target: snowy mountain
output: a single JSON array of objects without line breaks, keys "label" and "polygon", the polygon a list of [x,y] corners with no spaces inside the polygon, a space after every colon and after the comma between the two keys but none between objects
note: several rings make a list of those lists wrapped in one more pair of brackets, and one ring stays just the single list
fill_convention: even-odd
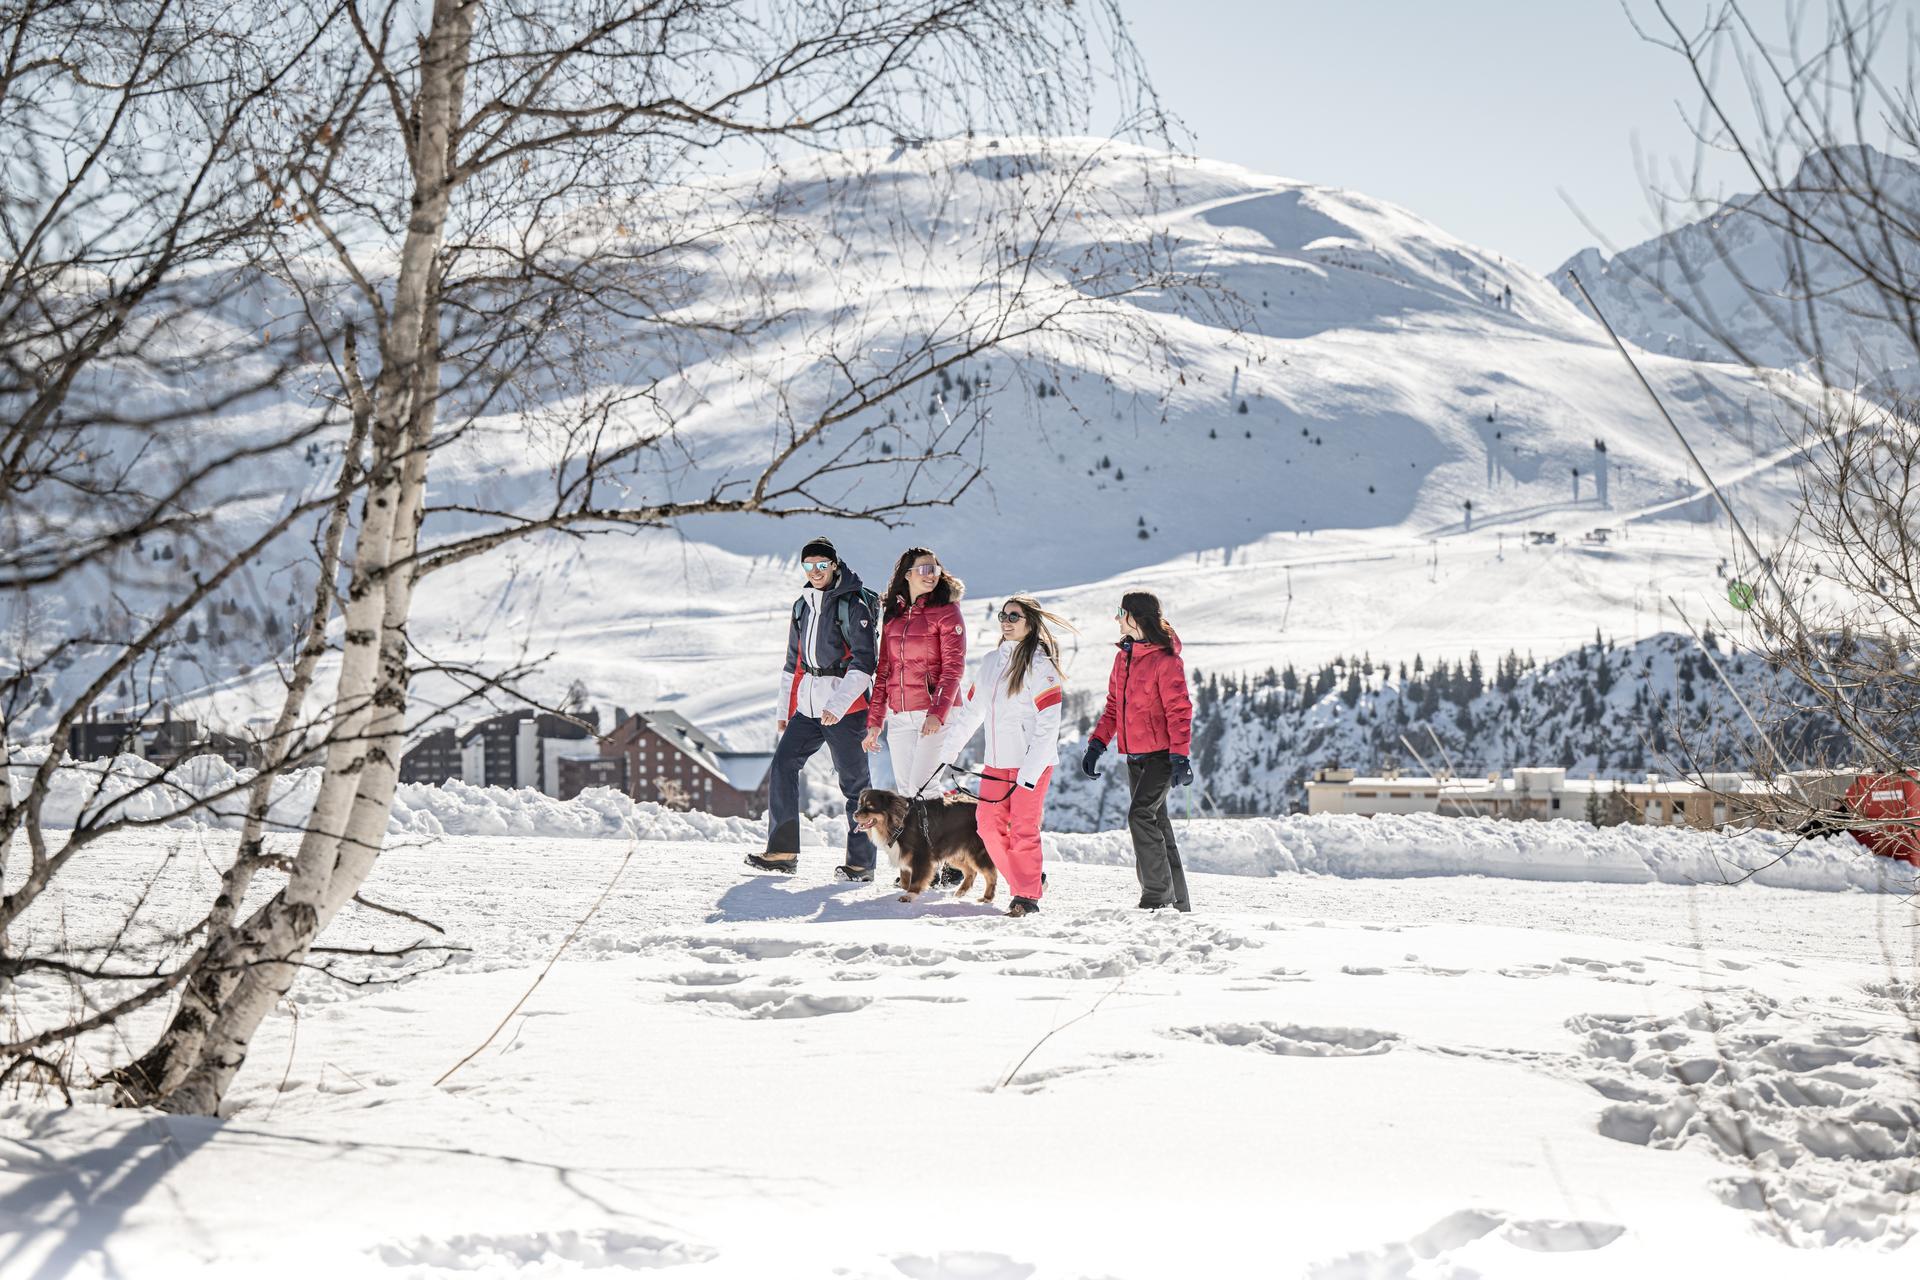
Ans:
[{"label": "snowy mountain", "polygon": [[[1908,319],[1860,282],[1863,264],[1905,280],[1920,266],[1920,252],[1909,233],[1885,239],[1861,191],[1878,191],[1885,215],[1907,228],[1920,205],[1920,165],[1865,147],[1845,147],[1809,157],[1775,200],[1757,193],[1735,197],[1710,214],[1607,257],[1596,248],[1584,248],[1556,270],[1552,279],[1565,297],[1582,306],[1566,272],[1574,270],[1622,337],[1648,350],[1695,360],[1757,363],[1769,367],[1802,369],[1816,348],[1826,353],[1825,381],[1838,385],[1910,390],[1920,383],[1920,366]],[[1790,236],[1785,227],[1806,227],[1805,235]]]},{"label": "snowy mountain", "polygon": [[[609,539],[534,538],[422,581],[411,632],[425,656],[490,668],[551,655],[522,687],[553,700],[577,680],[597,704],[670,705],[742,749],[771,741],[773,678],[801,540],[825,530],[871,582],[909,541],[933,546],[969,585],[976,626],[998,594],[1028,588],[1080,623],[1076,646],[1104,649],[1114,598],[1133,586],[1159,590],[1188,641],[1191,664],[1223,676],[1365,651],[1464,657],[1469,648],[1564,653],[1600,628],[1629,639],[1668,627],[1667,595],[1704,617],[1724,589],[1713,569],[1731,550],[1698,483],[1601,331],[1543,279],[1397,208],[1355,193],[1268,177],[1229,164],[1091,141],[1034,153],[984,140],[933,145],[896,156],[824,156],[785,178],[803,215],[816,187],[866,182],[878,201],[964,241],[967,185],[1005,181],[1024,164],[1085,163],[1088,209],[1149,209],[1073,235],[1168,236],[1182,264],[1236,293],[1252,319],[1237,333],[1150,295],[1117,303],[1108,358],[1090,359],[1099,342],[1028,339],[959,374],[936,396],[890,406],[894,415],[939,415],[942,397],[985,398],[984,476],[952,505],[924,508],[900,529],[715,517]],[[1812,388],[1724,365],[1653,356],[1645,367],[1716,477],[1763,532],[1785,527],[1796,495],[1773,400]],[[259,574],[187,623],[180,648],[125,699],[171,700],[218,724],[242,726],[277,695],[271,667],[251,669],[261,637],[282,634],[311,555],[305,528],[284,540],[283,569]],[[768,371],[806,363],[799,337],[817,307],[847,307],[880,344],[905,292],[967,288],[966,276],[899,272],[883,224],[846,226],[844,201],[830,205],[844,260],[796,264],[757,350]],[[630,478],[636,492],[693,491],[751,473],[787,405],[741,371],[688,367],[683,379],[701,390],[677,426],[688,453]],[[437,464],[424,540],[447,539],[465,528],[459,508],[534,511],[556,482],[538,417],[517,413],[486,419]],[[60,635],[94,624],[111,631],[189,566],[188,541],[136,548],[111,577],[0,606],[7,634]],[[270,456],[197,496],[233,536],[263,526],[337,467],[338,437]],[[207,439],[259,432],[302,411],[294,399],[208,424]],[[1120,335],[1143,324],[1161,336],[1170,366],[1130,360]],[[415,682],[422,713],[451,698],[458,682],[432,673]],[[636,342],[630,364],[607,377],[640,377],[667,357]],[[869,283],[855,306],[824,285],[838,269]],[[58,677],[64,695],[88,676],[83,661]]]},{"label": "snowy mountain", "polygon": [[[1737,703],[1692,637],[1667,633],[1622,646],[1597,639],[1547,663],[1510,651],[1453,664],[1402,653],[1359,655],[1303,672],[1289,666],[1256,674],[1195,673],[1194,759],[1200,782],[1200,804],[1223,814],[1275,814],[1305,808],[1304,784],[1317,766],[1340,764],[1366,772],[1397,764],[1411,773],[1450,767],[1462,776],[1534,765],[1566,767],[1573,775],[1627,779],[1646,774],[1745,768],[1749,728]],[[1843,739],[1837,724],[1809,710],[1811,693],[1749,651],[1729,650],[1716,639],[1714,660],[1754,713],[1781,717],[1772,741],[1796,765],[1813,764]],[[1113,825],[1125,804],[1124,782],[1086,780],[1076,767],[1100,702],[1083,690],[1068,722],[1073,741],[1065,743],[1049,800],[1049,822],[1065,830],[1094,830]]]}]

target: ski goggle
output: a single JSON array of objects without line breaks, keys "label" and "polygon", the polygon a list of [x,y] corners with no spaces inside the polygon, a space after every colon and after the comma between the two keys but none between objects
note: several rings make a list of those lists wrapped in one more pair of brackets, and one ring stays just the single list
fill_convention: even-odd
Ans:
[{"label": "ski goggle", "polygon": [[802,569],[807,573],[824,572],[834,567],[835,562],[831,560],[823,560],[819,561],[802,561]]}]

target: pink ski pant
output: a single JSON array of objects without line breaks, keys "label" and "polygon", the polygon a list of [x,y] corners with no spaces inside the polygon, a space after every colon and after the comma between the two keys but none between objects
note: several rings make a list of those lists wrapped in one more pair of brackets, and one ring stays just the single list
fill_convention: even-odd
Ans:
[{"label": "pink ski pant", "polygon": [[[1038,901],[1042,895],[1042,847],[1040,833],[1046,796],[1054,769],[1047,768],[1032,791],[1017,785],[1017,768],[986,767],[980,789],[983,801],[976,806],[977,828],[994,864],[1013,895]],[[999,800],[1011,787],[1011,795],[999,803],[987,803]]]}]

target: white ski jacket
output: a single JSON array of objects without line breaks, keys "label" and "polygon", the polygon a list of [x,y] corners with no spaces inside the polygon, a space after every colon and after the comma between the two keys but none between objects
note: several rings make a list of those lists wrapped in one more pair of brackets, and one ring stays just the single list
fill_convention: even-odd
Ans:
[{"label": "white ski jacket", "polygon": [[1019,694],[1011,694],[1007,687],[1007,669],[1015,647],[1014,642],[1004,642],[982,658],[980,667],[963,700],[957,702],[948,720],[946,762],[955,760],[978,727],[985,723],[985,765],[998,768],[1017,768],[1019,785],[1034,788],[1045,771],[1056,763],[1064,690],[1057,668],[1044,652],[1036,651]]}]

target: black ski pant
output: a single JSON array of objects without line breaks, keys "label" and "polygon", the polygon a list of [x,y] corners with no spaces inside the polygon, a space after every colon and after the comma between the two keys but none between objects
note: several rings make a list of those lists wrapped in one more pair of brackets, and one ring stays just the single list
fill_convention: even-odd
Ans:
[{"label": "black ski pant", "polygon": [[801,769],[823,744],[829,748],[845,802],[848,822],[846,866],[873,869],[877,857],[870,836],[853,824],[853,812],[861,792],[870,785],[868,758],[861,745],[867,726],[867,711],[863,709],[846,715],[832,725],[824,725],[816,718],[797,714],[790,718],[776,746],[769,777],[769,827],[766,850],[769,854],[798,854],[800,841],[799,802]]},{"label": "black ski pant", "polygon": [[1188,889],[1167,806],[1173,773],[1168,750],[1129,756],[1127,762],[1131,794],[1128,821],[1135,854],[1137,875],[1145,902],[1172,904],[1180,911],[1191,911]]}]

